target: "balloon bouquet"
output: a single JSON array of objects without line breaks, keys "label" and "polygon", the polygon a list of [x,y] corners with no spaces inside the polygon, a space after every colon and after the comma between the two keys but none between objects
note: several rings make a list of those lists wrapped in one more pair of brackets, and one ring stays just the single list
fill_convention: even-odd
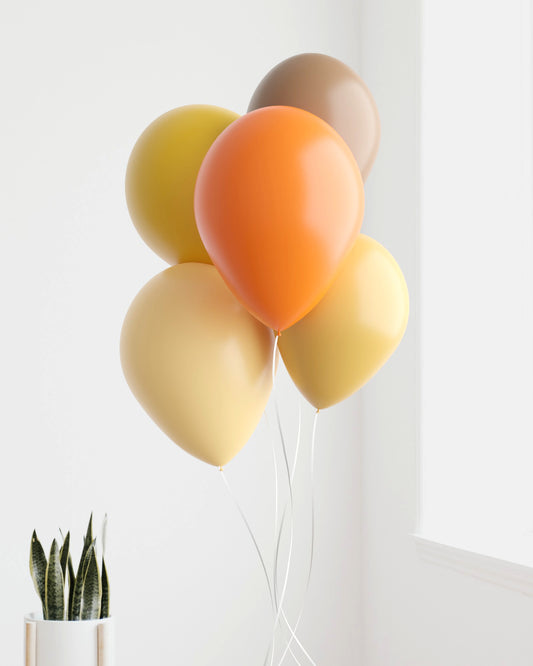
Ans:
[{"label": "balloon bouquet", "polygon": [[360,233],[364,206],[364,183],[376,156],[380,135],[379,117],[373,97],[360,77],[342,62],[321,54],[302,54],[281,62],[264,77],[253,95],[247,113],[242,116],[215,106],[192,105],[174,109],[156,119],[137,140],[127,167],[126,194],[130,215],[141,237],[171,266],[148,282],[133,301],[126,316],[121,334],[121,361],[126,380],[141,405],[161,429],[187,452],[214,466],[224,467],[247,442],[265,410],[273,384],[273,365],[278,347],[288,372],[301,393],[318,410],[336,404],[362,387],[387,360],[402,339],[408,320],[408,294],[403,274],[391,254],[373,239]]}]

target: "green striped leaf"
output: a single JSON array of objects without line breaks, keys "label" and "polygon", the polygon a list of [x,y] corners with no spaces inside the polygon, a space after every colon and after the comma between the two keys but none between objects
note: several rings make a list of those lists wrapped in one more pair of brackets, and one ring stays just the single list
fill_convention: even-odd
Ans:
[{"label": "green striped leaf", "polygon": [[[43,548],[34,530],[32,537],[30,553],[30,571],[35,588],[41,600],[43,608],[43,618],[47,620],[83,620],[109,617],[109,582],[105,559],[105,547],[107,520],[106,514],[102,530],[103,549],[100,573],[96,548],[96,540],[93,536],[93,515],[91,514],[85,535],[77,573],[75,573],[70,546],[71,535],[68,531],[65,537],[60,529],[63,542],[60,548],[57,540],[53,541],[48,562]],[[68,601],[65,609],[65,596],[68,577]]]},{"label": "green striped leaf", "polygon": [[93,514],[91,513],[85,538],[85,543],[87,544],[87,548],[93,541],[93,524],[92,526],[93,518]]},{"label": "green striped leaf", "polygon": [[81,607],[84,582],[85,576],[88,568],[92,553],[94,552],[94,542],[89,545],[87,549],[84,547],[75,580],[71,611],[70,613],[72,621],[79,620],[81,616]]},{"label": "green striped leaf", "polygon": [[46,619],[45,586],[47,562],[46,556],[35,530],[34,530],[31,541],[30,554],[30,571],[35,589],[41,601],[43,612],[43,619]]},{"label": "green striped leaf", "polygon": [[45,597],[46,615],[45,619],[50,620],[64,620],[64,581],[61,566],[59,547],[55,538],[52,543],[49,559],[46,571],[45,588]]},{"label": "green striped leaf", "polygon": [[91,546],[89,553],[89,560],[84,579],[82,596],[81,615],[81,620],[91,620],[100,618],[100,611],[102,592],[102,587],[96,554],[94,546]]},{"label": "green striped leaf", "polygon": [[73,620],[72,613],[73,602],[75,583],[76,579],[71,556],[69,552],[68,563],[68,583],[69,587],[68,604],[68,620]]},{"label": "green striped leaf", "polygon": [[81,600],[83,589],[83,582],[89,560],[86,556],[92,544],[94,548],[93,535],[93,529],[92,525],[93,517],[91,513],[84,541],[81,555],[76,575],[73,579],[73,584],[69,591],[69,606],[68,615],[70,620],[79,620],[81,611]]},{"label": "green striped leaf", "polygon": [[66,579],[66,572],[69,556],[70,536],[70,532],[68,532],[65,538],[62,546],[60,550],[60,556],[61,568],[63,576],[64,582]]},{"label": "green striped leaf", "polygon": [[109,617],[109,601],[110,597],[108,576],[106,567],[104,557],[102,557],[102,573],[101,577],[102,593],[101,605],[100,614],[100,618],[105,618]]}]

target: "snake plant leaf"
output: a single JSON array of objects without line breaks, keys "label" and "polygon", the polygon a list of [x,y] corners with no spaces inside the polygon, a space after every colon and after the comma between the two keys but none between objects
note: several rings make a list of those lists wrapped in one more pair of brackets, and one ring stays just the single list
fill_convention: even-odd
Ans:
[{"label": "snake plant leaf", "polygon": [[68,584],[69,588],[68,603],[68,620],[72,620],[72,611],[74,592],[76,576],[75,575],[71,554],[69,552],[68,561]]},{"label": "snake plant leaf", "polygon": [[109,600],[110,596],[109,591],[109,581],[106,567],[104,557],[102,557],[102,572],[101,579],[102,593],[100,615],[101,619],[109,617]]},{"label": "snake plant leaf", "polygon": [[85,543],[87,544],[87,548],[93,541],[93,514],[91,513],[85,538]]},{"label": "snake plant leaf", "polygon": [[82,569],[83,582],[85,578],[90,561],[92,553],[93,550],[96,557],[96,539],[94,539],[92,543],[89,546],[89,548],[86,554]]},{"label": "snake plant leaf", "polygon": [[78,568],[75,580],[74,589],[70,614],[72,620],[80,620],[82,599],[85,576],[88,568],[92,553],[94,552],[95,543],[93,541],[85,550],[85,544],[82,554]]},{"label": "snake plant leaf", "polygon": [[[85,535],[77,573],[74,568],[70,545],[71,539],[70,531],[65,536],[60,529],[62,544],[54,539],[48,560],[35,531],[33,532],[30,551],[30,571],[35,588],[41,600],[43,608],[43,619],[48,620],[82,620],[109,617],[109,582],[105,559],[105,552],[102,553],[101,570],[100,574],[96,545],[96,540],[93,535],[93,515],[91,514]],[[105,548],[107,518],[106,514],[102,530],[102,540]],[[68,601],[65,609],[65,596],[68,577]]]},{"label": "snake plant leaf", "polygon": [[84,579],[82,596],[81,615],[81,620],[91,620],[100,618],[100,612],[102,593],[102,587],[95,549],[93,545],[88,552],[89,560]]},{"label": "snake plant leaf", "polygon": [[61,566],[59,547],[55,538],[52,543],[50,554],[46,571],[45,588],[45,597],[46,615],[45,619],[50,620],[64,620],[64,581]]},{"label": "snake plant leaf", "polygon": [[70,533],[68,531],[60,550],[60,559],[62,572],[64,581],[66,581],[66,573],[67,565],[69,557],[70,537]]},{"label": "snake plant leaf", "polygon": [[88,552],[92,545],[94,548],[94,542],[92,538],[92,525],[93,515],[91,514],[87,530],[84,540],[82,551],[75,579],[72,595],[69,601],[69,619],[74,620],[80,620],[81,599],[83,588],[83,582],[89,560],[87,557]]},{"label": "snake plant leaf", "polygon": [[107,514],[105,514],[102,526],[102,557],[105,557],[106,550],[107,534],[108,517]]},{"label": "snake plant leaf", "polygon": [[38,594],[42,604],[43,614],[43,619],[46,619],[45,588],[47,561],[43,548],[38,538],[35,529],[32,535],[30,551],[30,572],[37,594]]}]

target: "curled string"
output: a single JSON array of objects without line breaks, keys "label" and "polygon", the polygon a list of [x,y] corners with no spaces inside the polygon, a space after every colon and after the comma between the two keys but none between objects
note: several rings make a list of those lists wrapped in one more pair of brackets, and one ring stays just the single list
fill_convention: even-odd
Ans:
[{"label": "curled string", "polygon": [[276,359],[279,340],[280,335],[278,331],[275,336],[274,346],[273,350],[272,371],[272,388],[273,390],[275,386],[276,366]]},{"label": "curled string", "polygon": [[278,524],[279,502],[278,470],[277,459],[275,448],[275,444],[272,438],[272,448],[273,462],[275,482],[275,501],[274,524],[274,540],[277,536]]},{"label": "curled string", "polygon": [[311,534],[310,557],[307,580],[300,610],[293,630],[290,628],[291,636],[279,662],[277,666],[282,666],[287,654],[290,650],[292,641],[296,640],[300,648],[313,666],[317,665],[297,639],[296,632],[300,623],[304,608],[305,600],[309,589],[314,557],[315,529],[315,500],[314,479],[315,457],[316,432],[319,409],[315,413],[312,432],[310,472],[311,488]]},{"label": "curled string", "polygon": [[[316,664],[298,638],[296,634],[303,612],[305,599],[309,588],[314,556],[315,522],[314,478],[314,470],[316,433],[317,421],[319,410],[317,410],[314,419],[312,432],[311,455],[311,535],[310,558],[308,574],[301,607],[297,620],[293,628],[290,624],[282,607],[281,610],[282,616],[291,636],[281,658],[278,666],[281,666],[288,652],[297,661],[291,648],[291,643],[294,640],[312,665],[316,666]],[[276,561],[277,561],[281,535],[286,514],[287,506],[285,506],[282,516],[282,523],[278,537],[276,553]],[[276,576],[274,576],[274,596],[277,606],[277,593]],[[291,478],[293,478],[296,465],[294,464]],[[299,403],[301,415],[301,406]]]},{"label": "curled string", "polygon": [[[285,520],[285,516],[287,512],[287,506],[286,504],[281,517],[281,521],[278,532],[277,521],[276,519],[276,532],[275,536],[276,542],[276,548],[274,562],[274,597],[276,601],[276,607],[278,602],[277,588],[279,548]],[[293,483],[296,470],[296,466],[298,462],[298,455],[300,451],[300,445],[302,429],[302,404],[298,395],[298,433],[296,437],[296,444],[290,477],[291,484]],[[276,460],[276,450],[272,439],[272,453],[274,457],[274,460]],[[276,461],[275,466],[276,473],[278,468]],[[276,497],[276,510],[278,506],[278,501]],[[279,423],[279,412],[278,414],[278,425]],[[276,482],[276,491],[278,486]]]},{"label": "curled string", "polygon": [[[281,609],[281,616],[285,624],[291,635],[291,639],[284,653],[284,657],[288,650],[295,661],[299,663],[293,652],[291,645],[292,641],[294,640],[308,660],[314,665],[314,662],[308,653],[296,634],[297,626],[292,627],[282,607]],[[300,396],[298,394],[298,428],[294,459],[290,477],[292,483],[293,482],[297,465],[301,438],[302,414],[302,408]],[[274,596],[277,607],[277,573],[280,543],[287,509],[287,504],[283,512],[276,545],[274,573],[273,579],[274,583]]]},{"label": "curled string", "polygon": [[293,467],[291,473],[290,477],[292,483],[293,482],[296,469],[296,465],[297,463],[300,445],[301,437],[302,414],[302,410],[300,396],[298,396],[298,425],[297,438],[295,450],[295,454],[293,462]]},{"label": "curled string", "polygon": [[[296,642],[302,652],[313,666],[317,666],[303,645],[296,634],[298,624],[293,628],[282,607],[283,600],[278,603],[277,575],[280,545],[284,525],[288,507],[286,503],[283,511],[276,546],[273,582],[275,603],[278,610],[278,620],[282,618],[291,636],[283,654],[282,661],[289,651],[296,664],[300,664],[292,649],[292,641]],[[314,451],[316,427],[316,414],[313,429],[311,452],[311,484],[312,506],[312,530],[310,563],[304,598],[306,597],[310,581],[313,558],[315,522],[313,483],[314,457]],[[301,439],[301,422],[302,416],[301,401],[298,396],[298,431],[293,464],[289,478],[291,484],[294,478],[298,460],[298,456]],[[276,406],[278,421],[278,426],[285,456],[286,467],[288,473],[288,462],[279,413],[276,402]],[[266,666],[268,659],[268,652],[275,647],[271,644],[263,665]],[[297,622],[299,623],[302,615],[304,603],[302,601],[302,605]],[[289,557],[288,566],[290,566],[290,550]]]},{"label": "curled string", "polygon": [[[279,501],[278,467],[274,433],[270,426],[268,416],[265,411],[265,416],[271,435],[272,451],[274,472],[275,484],[275,504],[274,527],[274,541],[276,541],[278,531]],[[273,573],[274,599],[274,614],[277,610],[277,567],[279,543],[283,521],[282,519],[279,538],[277,540],[276,552]],[[279,331],[275,334],[275,340],[273,349],[272,368],[272,384],[273,392],[275,387],[276,367],[276,358],[280,334]],[[266,665],[272,650],[272,659],[274,654],[274,636],[268,647],[264,662],[264,666]],[[300,409],[298,436],[296,454],[299,448],[301,419],[301,407]],[[290,652],[299,666],[301,666],[293,653],[292,648]],[[273,632],[275,631],[276,622],[275,620]]]},{"label": "curled string", "polygon": [[[283,455],[287,476],[289,495],[290,534],[286,568],[283,585],[273,626],[271,645],[271,653],[270,666],[273,666],[274,655],[275,651],[275,633],[277,624],[280,620],[281,612],[287,589],[288,582],[292,557],[294,534],[294,509],[291,476],[288,459],[287,452],[278,405],[276,400],[275,405],[276,416],[282,447]],[[279,546],[276,553],[275,570],[274,580],[277,580],[277,570]],[[274,588],[277,589],[276,583]],[[277,601],[277,594],[275,598]]]},{"label": "curled string", "polygon": [[[296,634],[297,627],[295,625],[294,629],[293,629],[282,607],[281,610],[281,616],[284,620],[285,624],[291,635],[291,640],[287,646],[284,655],[285,656],[287,649],[295,661],[299,663],[291,647],[290,643],[293,639],[310,662],[316,666],[315,663],[310,656]],[[275,588],[274,596],[277,606],[277,598],[276,585]],[[285,510],[282,516],[282,524],[285,519]],[[279,548],[279,540],[278,538],[277,551]],[[280,531],[279,538],[281,538],[281,529]]]},{"label": "curled string", "polygon": [[243,510],[232,490],[221,467],[220,469],[220,473],[225,485],[237,508],[252,540],[259,558],[265,577],[273,609],[275,612],[275,604],[270,581],[264,560],[260,549],[254,534]]},{"label": "curled string", "polygon": [[[279,605],[277,601],[277,572],[280,541],[287,508],[285,507],[282,517],[277,541],[274,571],[274,594],[263,556],[251,527],[242,508],[229,484],[222,468],[219,469],[225,485],[240,515],[251,538],[260,561],[267,585],[273,611],[277,612],[273,627],[273,635],[264,662],[266,666],[269,655],[271,656],[270,664],[273,666],[275,633],[276,626],[282,617],[291,634],[291,638],[283,654],[282,661],[289,651],[297,665],[302,666],[291,649],[291,642],[294,640],[311,663],[316,666],[296,635],[296,629],[301,617],[302,611],[300,611],[295,629],[292,628],[282,607],[287,587],[292,555],[294,522],[293,521],[293,502],[292,483],[296,470],[301,438],[301,404],[299,400],[298,432],[292,471],[289,470],[289,466],[286,447],[282,429],[278,406],[276,401],[276,412],[278,427],[280,433],[285,464],[289,486],[291,525],[291,536],[284,583]],[[274,441],[272,437],[276,501],[275,508],[275,527],[277,533],[279,488],[278,485],[278,469]],[[275,383],[275,363],[279,337],[279,333],[276,333],[273,351],[272,374],[273,388]],[[314,433],[316,426],[316,416],[313,431],[313,447],[314,445]],[[313,525],[312,532],[314,536],[314,504],[313,507]],[[310,577],[311,569],[308,576],[308,586]],[[312,450],[312,461],[314,457],[314,450]],[[312,563],[313,552],[311,552],[311,561]]]},{"label": "curled string", "polygon": [[[278,532],[276,520],[276,533],[275,537],[276,543],[273,580],[274,584],[274,594],[277,606],[277,580],[278,562],[280,542],[287,509],[287,503],[284,508]],[[295,452],[292,469],[290,475],[290,482],[293,483],[298,459],[301,437],[301,430],[302,412],[300,399],[298,397],[298,427],[296,444],[295,448]],[[273,454],[275,460],[276,458],[275,447],[273,442]],[[279,423],[279,413],[278,415],[278,425]],[[277,469],[277,462],[276,464],[276,471]]]},{"label": "curled string", "polygon": [[[286,504],[282,516],[279,531],[277,525],[278,520],[276,515],[275,526],[275,545],[276,543],[274,562],[273,575],[274,598],[277,610],[278,605],[277,577],[280,542],[282,535],[287,509]],[[300,399],[298,395],[298,428],[293,465],[290,477],[292,483],[294,478],[301,440],[302,411]],[[275,473],[277,474],[278,467],[275,446],[275,440],[272,435],[271,439]],[[297,644],[301,644],[297,636],[295,636],[287,618],[282,610],[282,616],[290,632],[292,633]],[[264,666],[267,664],[272,644],[270,644],[264,662]],[[291,647],[290,654],[299,665],[299,663]],[[278,510],[278,498],[276,495],[276,513]],[[277,475],[276,477],[276,493],[278,492]],[[267,422],[270,428],[270,423],[267,417]],[[302,645],[301,649],[306,652]]]},{"label": "curled string", "polygon": [[[276,539],[279,514],[279,497],[278,474],[278,469],[277,458],[275,448],[274,435],[270,426],[267,415],[265,410],[265,417],[271,434],[272,450],[274,471],[275,487],[275,501],[274,524],[274,539]],[[274,391],[276,374],[276,359],[280,334],[278,331],[275,336],[273,351],[272,366],[272,391]]]}]

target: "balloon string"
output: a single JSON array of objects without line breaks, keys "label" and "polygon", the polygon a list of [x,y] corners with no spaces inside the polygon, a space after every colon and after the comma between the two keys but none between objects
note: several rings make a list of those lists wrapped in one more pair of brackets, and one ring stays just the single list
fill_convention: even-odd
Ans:
[{"label": "balloon string", "polygon": [[[274,527],[274,541],[276,544],[278,529],[279,507],[279,487],[278,478],[279,476],[274,433],[270,426],[268,416],[265,411],[265,418],[271,434],[272,451],[274,471],[275,487],[275,504]],[[272,369],[272,391],[274,395],[276,372],[276,360],[280,333],[278,330],[275,334],[275,339],[273,348]],[[274,598],[274,614],[277,610],[277,594],[276,590],[277,582],[277,558],[273,569]],[[264,666],[266,666],[272,649],[272,656],[275,648],[272,640],[268,647],[264,662]],[[295,660],[298,662],[291,649],[290,651]],[[297,444],[297,450],[299,445],[299,438]]]},{"label": "balloon string", "polygon": [[[222,468],[219,470],[227,490],[239,512],[257,552],[266,581],[273,611],[277,612],[273,627],[273,635],[264,662],[265,666],[271,655],[270,665],[273,666],[273,662],[275,650],[275,632],[276,626],[282,617],[291,635],[280,662],[280,666],[289,651],[298,666],[302,666],[291,648],[293,639],[312,664],[316,665],[303,646],[295,633],[302,614],[303,608],[300,612],[295,628],[292,628],[282,606],[286,592],[291,562],[293,546],[294,526],[293,514],[294,512],[292,484],[296,470],[301,438],[301,402],[298,401],[299,414],[298,419],[298,432],[292,471],[290,469],[277,401],[275,404],[278,427],[281,439],[283,453],[289,488],[291,525],[290,543],[285,578],[281,596],[278,607],[277,592],[277,574],[280,542],[287,508],[286,504],[282,517],[277,541],[274,571],[274,594],[263,556],[249,522],[242,508],[230,486]],[[278,468],[274,440],[272,437],[272,447],[274,464],[276,504],[275,511],[275,527],[277,533],[279,488],[278,484]],[[275,342],[273,350],[272,378],[274,388],[276,354],[279,337],[279,331],[275,337]],[[313,444],[311,458],[314,459],[314,435],[316,427],[316,415],[313,430]],[[314,539],[314,503],[312,508],[313,518],[312,534]],[[309,586],[311,569],[310,567],[307,586]],[[311,564],[313,555],[313,546],[311,552]]]},{"label": "balloon string", "polygon": [[[294,653],[291,644],[294,640],[312,665],[317,666],[303,645],[296,634],[297,627],[292,627],[289,620],[286,615],[280,602],[278,606],[277,573],[281,538],[288,507],[286,503],[283,512],[276,545],[273,583],[274,581],[274,597],[276,606],[281,612],[281,617],[290,633],[291,637],[289,643],[284,652],[283,657],[284,659],[288,651],[298,664],[300,663]],[[291,484],[294,479],[295,473],[297,466],[301,437],[302,414],[301,401],[298,396],[298,433],[292,470],[290,476]],[[314,447],[316,424],[316,415],[313,427],[313,433],[311,457],[313,464],[314,458]],[[281,427],[281,423],[278,410],[278,425],[283,446],[284,439]],[[314,537],[314,507],[312,510],[312,528]],[[309,571],[307,587],[304,593],[304,599],[309,585],[310,575]],[[303,603],[298,620],[299,621],[303,612]],[[268,657],[268,652],[264,664],[266,665]],[[313,555],[311,552],[311,560]],[[284,450],[286,453],[286,446]]]},{"label": "balloon string", "polygon": [[[282,447],[283,455],[287,476],[289,495],[290,523],[290,534],[286,568],[283,585],[273,626],[271,645],[272,649],[271,653],[270,666],[273,666],[274,655],[275,651],[275,633],[277,624],[280,620],[281,612],[287,589],[292,557],[294,536],[294,510],[292,486],[291,476],[286,447],[277,400],[275,403],[275,408],[277,421]],[[277,590],[277,570],[279,550],[279,543],[276,551],[275,568],[274,574],[275,588]]]},{"label": "balloon string", "polygon": [[222,468],[220,468],[220,473],[225,485],[241,516],[254,545],[260,561],[266,581],[272,606],[275,613],[275,604],[270,581],[264,559],[254,534],[243,510],[229,484]]},{"label": "balloon string", "polygon": [[[275,504],[274,527],[274,542],[276,543],[278,531],[279,507],[279,486],[278,479],[279,475],[274,434],[267,414],[265,411],[265,419],[271,434],[272,451],[275,483]],[[275,334],[272,363],[272,389],[274,394],[276,372],[276,360],[280,333],[278,330]],[[296,458],[298,453],[300,442],[301,418],[301,405],[299,400],[298,404],[299,408],[298,435],[296,447]],[[270,655],[270,651],[274,649],[273,641],[270,642],[264,662],[264,666],[266,666]],[[276,588],[277,583],[276,579],[277,575],[277,559],[273,570],[274,582],[274,588]],[[277,612],[277,591],[274,594],[274,612]],[[291,648],[290,652],[297,664],[301,666]],[[294,463],[292,478],[294,475],[294,471],[296,466]],[[297,643],[299,641],[296,636]]]},{"label": "balloon string", "polygon": [[[290,624],[282,607],[281,610],[282,616],[291,635],[278,666],[281,666],[288,652],[296,659],[291,648],[292,641],[294,640],[312,665],[316,666],[316,664],[298,638],[296,634],[303,612],[305,599],[307,595],[310,583],[314,554],[315,522],[314,481],[314,469],[316,433],[317,421],[319,410],[315,414],[312,433],[311,454],[311,535],[310,558],[308,574],[301,607],[297,620],[293,628]],[[277,544],[276,559],[278,555],[282,528],[281,526]],[[274,596],[277,604],[277,593],[275,576],[274,581]],[[282,513],[282,526],[285,519],[287,505]]]},{"label": "balloon string", "polygon": [[[283,513],[280,526],[278,532],[278,519],[276,514],[274,542],[276,545],[273,572],[274,596],[276,607],[276,611],[278,606],[277,575],[278,566],[280,541],[282,534],[287,508],[286,504]],[[294,460],[291,475],[291,482],[294,478],[301,439],[302,410],[301,405],[301,401],[298,395],[298,429]],[[276,477],[276,493],[278,493],[278,486],[277,479],[278,469],[275,440],[267,414],[265,412],[265,418],[270,430],[271,434],[272,453],[274,462],[274,469]],[[283,618],[289,630],[294,633],[284,612]],[[266,666],[270,653],[271,645],[270,643],[264,662],[264,666]],[[291,647],[290,652],[296,662],[299,663]],[[294,638],[297,644],[301,645],[298,637],[294,635]],[[278,508],[278,496],[276,496],[276,513]],[[305,652],[303,645],[301,649]]]},{"label": "balloon string", "polygon": [[[287,509],[287,505],[285,505],[280,526],[278,531],[276,520],[276,532],[275,539],[276,545],[273,580],[274,582],[274,594],[277,606],[277,581],[278,559],[279,549],[285,517]],[[293,483],[294,478],[297,465],[301,439],[301,435],[302,413],[301,402],[298,396],[298,427],[296,444],[295,448],[295,452],[292,469],[290,476],[290,482]],[[273,454],[275,461],[276,459],[275,446],[273,441]],[[277,474],[277,464],[276,462],[275,467]]]},{"label": "balloon string", "polygon": [[300,396],[298,396],[298,425],[297,438],[295,450],[295,454],[293,462],[293,467],[291,473],[291,482],[293,482],[296,469],[296,465],[298,458],[299,451],[301,438],[302,412],[302,408],[301,403]]},{"label": "balloon string", "polygon": [[311,486],[311,533],[310,556],[309,566],[307,580],[300,610],[293,630],[291,630],[291,636],[279,662],[277,666],[282,666],[284,660],[290,649],[293,639],[297,640],[299,646],[305,655],[314,666],[317,665],[299,642],[296,636],[296,632],[300,623],[304,608],[305,602],[309,589],[314,558],[315,528],[315,497],[314,480],[315,458],[316,432],[319,409],[315,413],[312,432],[311,451],[310,476]]},{"label": "balloon string", "polygon": [[[293,639],[300,648],[303,653],[309,660],[312,664],[316,664],[315,663],[310,656],[296,634],[297,627],[292,627],[282,607],[281,608],[281,616],[284,620],[285,624],[291,635],[291,642]],[[289,644],[287,648],[293,658],[299,663],[296,657],[293,652],[292,648]],[[285,519],[286,509],[285,509],[282,516],[282,526]],[[277,545],[277,549],[279,549],[279,540],[281,537],[281,533],[282,527],[281,527],[278,541]],[[275,590],[274,596],[277,604],[277,594]],[[276,553],[277,556],[277,550]]]},{"label": "balloon string", "polygon": [[[276,539],[279,513],[279,497],[278,474],[277,455],[276,457],[275,445],[273,437],[273,433],[271,433],[272,443],[272,449],[274,470],[275,486],[275,504],[274,527],[274,539]],[[273,352],[272,367],[272,390],[273,392],[275,387],[276,367],[276,360],[279,338],[279,332],[275,336]]]},{"label": "balloon string", "polygon": [[275,483],[275,504],[274,527],[274,541],[277,537],[278,523],[279,501],[278,471],[277,458],[275,449],[275,445],[272,440],[272,451],[274,471]]},{"label": "balloon string", "polygon": [[273,391],[275,386],[276,366],[276,361],[279,339],[280,335],[278,331],[275,336],[274,346],[273,350],[272,371],[272,389]]}]

